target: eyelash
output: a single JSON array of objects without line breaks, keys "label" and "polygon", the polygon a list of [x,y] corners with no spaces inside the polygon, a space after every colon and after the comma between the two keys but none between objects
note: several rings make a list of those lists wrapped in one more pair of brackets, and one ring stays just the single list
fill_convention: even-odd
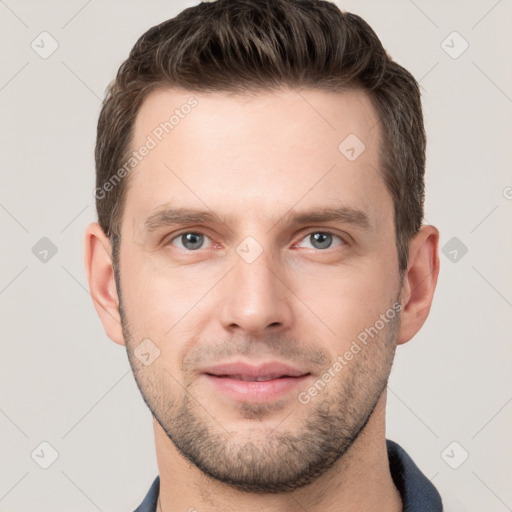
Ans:
[{"label": "eyelash", "polygon": [[[315,249],[321,252],[326,252],[330,249],[341,246],[347,245],[347,241],[340,235],[328,230],[322,230],[316,229],[305,233],[299,241],[303,240],[307,237],[311,235],[316,233],[320,233],[332,236],[339,239],[342,243],[340,245],[323,249]],[[178,239],[184,235],[191,233],[197,235],[202,235],[210,239],[210,237],[201,231],[186,230],[174,235],[172,238],[170,238],[164,242],[164,246],[171,245],[173,241]],[[188,252],[198,252],[201,248],[194,250],[189,250],[185,248],[181,250]]]}]

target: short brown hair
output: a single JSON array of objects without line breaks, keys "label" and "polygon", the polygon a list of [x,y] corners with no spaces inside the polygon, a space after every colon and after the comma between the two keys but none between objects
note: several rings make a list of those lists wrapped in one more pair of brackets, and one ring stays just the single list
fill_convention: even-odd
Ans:
[{"label": "short brown hair", "polygon": [[409,72],[390,58],[372,28],[359,16],[341,10],[331,2],[320,0],[217,0],[185,9],[175,17],[153,27],[141,36],[120,68],[114,81],[109,85],[98,121],[96,149],[96,187],[103,192],[96,200],[99,224],[112,243],[114,264],[118,261],[121,222],[129,175],[105,193],[105,186],[129,158],[135,119],[143,100],[157,87],[167,86],[200,92],[230,92],[242,94],[251,91],[264,91],[284,87],[306,87],[333,92],[356,87],[368,93],[379,115],[381,136],[380,170],[393,200],[395,232],[400,274],[407,268],[409,240],[419,231],[423,217],[425,153],[426,142],[420,96],[419,85]]}]

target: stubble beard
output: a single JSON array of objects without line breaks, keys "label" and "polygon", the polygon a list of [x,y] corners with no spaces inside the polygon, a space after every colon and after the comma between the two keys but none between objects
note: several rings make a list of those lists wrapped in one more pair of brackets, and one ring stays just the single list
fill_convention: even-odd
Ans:
[{"label": "stubble beard", "polygon": [[[181,387],[164,370],[143,368],[132,354],[137,342],[131,335],[119,293],[119,309],[128,356],[137,385],[145,402],[152,414],[179,452],[205,474],[240,491],[255,493],[278,493],[289,492],[310,484],[342,458],[366,427],[387,384],[394,356],[400,320],[399,313],[357,354],[332,382],[306,405],[296,401],[283,407],[281,411],[282,423],[275,428],[265,427],[263,420],[280,409],[280,405],[241,403],[238,410],[239,416],[252,424],[242,433],[223,428],[221,419],[214,419],[200,399],[192,394],[192,386]],[[287,416],[293,413],[285,411],[291,407],[310,408],[303,422],[287,430]]]}]

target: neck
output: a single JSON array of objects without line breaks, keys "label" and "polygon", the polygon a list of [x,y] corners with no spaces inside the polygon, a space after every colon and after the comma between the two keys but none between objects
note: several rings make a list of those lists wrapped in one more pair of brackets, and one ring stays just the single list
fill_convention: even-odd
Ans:
[{"label": "neck", "polygon": [[264,510],[270,512],[295,512],[298,504],[307,512],[362,511],[379,510],[383,512],[402,512],[402,505],[400,495],[394,484],[390,473],[385,438],[385,393],[383,393],[368,423],[351,447],[337,463],[313,482],[306,486],[287,493],[275,494],[259,494],[240,491],[224,483],[213,479],[203,473],[181,455],[160,425],[154,420],[155,443],[160,479],[160,490],[157,511],[172,512],[176,510],[197,511],[212,511],[217,510],[234,511],[241,510],[252,512]]}]

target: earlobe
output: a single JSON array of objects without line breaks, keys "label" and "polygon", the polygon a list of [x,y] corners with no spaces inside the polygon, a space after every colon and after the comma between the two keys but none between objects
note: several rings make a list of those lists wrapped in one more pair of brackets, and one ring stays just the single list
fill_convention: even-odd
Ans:
[{"label": "earlobe", "polygon": [[439,232],[434,226],[424,225],[409,243],[409,261],[402,287],[402,305],[401,322],[398,340],[398,344],[406,343],[420,330],[428,317],[437,281],[439,270],[439,259],[438,252]]},{"label": "earlobe", "polygon": [[125,345],[119,312],[119,304],[112,262],[110,241],[98,223],[91,223],[86,229],[84,243],[84,262],[90,291],[94,306],[102,323],[107,336],[115,342],[121,345]]}]

